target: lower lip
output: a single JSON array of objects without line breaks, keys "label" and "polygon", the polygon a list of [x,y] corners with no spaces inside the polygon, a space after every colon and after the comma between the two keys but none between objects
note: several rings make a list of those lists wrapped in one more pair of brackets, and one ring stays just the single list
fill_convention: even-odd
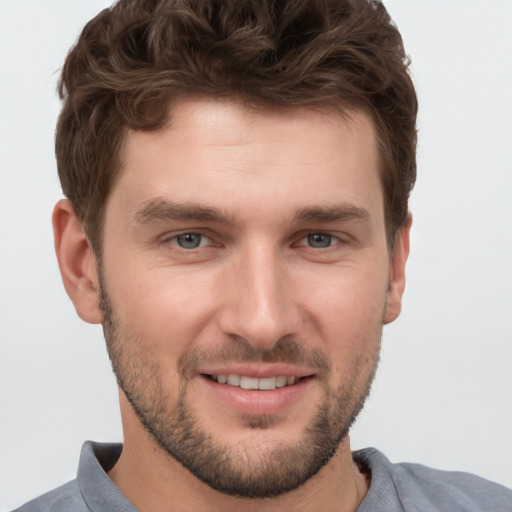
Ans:
[{"label": "lower lip", "polygon": [[242,388],[219,383],[205,376],[201,376],[201,380],[215,399],[224,403],[230,408],[242,414],[261,415],[276,414],[282,412],[296,404],[305,396],[310,388],[313,384],[314,378],[310,377],[304,378],[294,384],[273,390],[247,390]]}]

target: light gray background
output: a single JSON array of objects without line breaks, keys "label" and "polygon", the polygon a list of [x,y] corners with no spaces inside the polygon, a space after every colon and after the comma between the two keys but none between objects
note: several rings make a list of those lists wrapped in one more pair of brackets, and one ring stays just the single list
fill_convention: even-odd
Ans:
[{"label": "light gray background", "polygon": [[[386,4],[401,30],[411,58],[421,106],[420,119],[419,175],[411,206],[415,218],[403,316],[386,330],[381,367],[371,397],[352,434],[353,448],[375,445],[395,461],[415,461],[441,468],[467,470],[512,487],[512,237],[511,106],[512,0],[389,0]],[[0,509],[7,510],[73,477],[82,440],[121,441],[116,389],[99,327],[81,323],[63,290],[53,252],[50,216],[53,203],[61,196],[53,156],[53,132],[59,105],[55,92],[57,72],[83,24],[109,2],[97,0],[0,0],[0,337]]]}]

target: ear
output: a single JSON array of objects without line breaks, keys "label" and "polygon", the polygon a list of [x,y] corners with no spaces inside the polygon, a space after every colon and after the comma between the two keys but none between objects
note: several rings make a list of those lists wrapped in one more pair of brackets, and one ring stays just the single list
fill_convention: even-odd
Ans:
[{"label": "ear", "polygon": [[96,259],[91,246],[83,231],[80,223],[69,201],[64,199],[58,202],[54,209],[52,218],[55,249],[65,290],[72,301],[80,318],[89,323],[101,323],[102,315],[99,306],[99,285]]},{"label": "ear", "polygon": [[400,315],[402,299],[405,287],[405,267],[409,253],[410,245],[409,238],[412,218],[409,214],[406,224],[395,234],[395,241],[391,256],[389,284],[387,293],[386,306],[384,317],[384,325],[393,321]]}]

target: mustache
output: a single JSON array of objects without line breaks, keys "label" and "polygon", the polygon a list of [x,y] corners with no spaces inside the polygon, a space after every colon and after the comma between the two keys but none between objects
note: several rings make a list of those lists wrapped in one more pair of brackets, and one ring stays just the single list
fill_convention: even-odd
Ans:
[{"label": "mustache", "polygon": [[301,343],[292,338],[287,337],[279,339],[272,347],[264,349],[256,348],[244,339],[231,337],[225,340],[223,344],[209,349],[193,349],[183,354],[178,361],[178,370],[180,375],[185,378],[191,377],[195,369],[200,365],[223,362],[248,363],[286,363],[310,368],[316,373],[326,375],[330,373],[331,366],[327,357],[324,352],[318,349],[308,349]]}]

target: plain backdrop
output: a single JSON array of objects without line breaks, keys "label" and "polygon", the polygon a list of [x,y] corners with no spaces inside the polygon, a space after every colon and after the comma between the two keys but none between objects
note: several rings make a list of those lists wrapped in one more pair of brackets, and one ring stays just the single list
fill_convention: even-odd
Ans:
[{"label": "plain backdrop", "polygon": [[[352,431],[353,448],[375,445],[393,461],[413,461],[445,469],[461,469],[512,486],[512,162],[511,100],[512,82],[512,0],[389,0],[386,5],[403,34],[420,100],[418,181],[411,203],[414,220],[407,287],[401,319],[385,329],[382,360],[368,405]],[[59,67],[84,23],[110,2],[99,0],[0,0],[0,352],[0,510],[8,510],[74,477],[83,440],[122,441],[115,382],[110,369],[100,327],[87,325],[78,319],[62,287],[54,255],[50,219],[53,204],[61,196],[53,153],[53,135],[59,104],[55,91]]]}]

